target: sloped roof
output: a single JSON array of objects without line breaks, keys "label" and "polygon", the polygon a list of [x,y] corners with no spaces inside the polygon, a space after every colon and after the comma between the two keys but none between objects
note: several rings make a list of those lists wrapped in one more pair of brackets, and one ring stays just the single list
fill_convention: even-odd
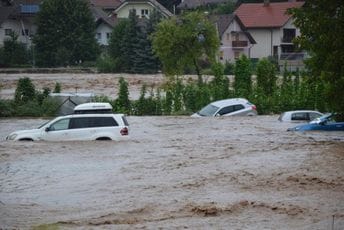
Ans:
[{"label": "sloped roof", "polygon": [[305,2],[281,2],[279,3],[270,3],[266,6],[262,3],[253,3],[241,4],[234,13],[239,17],[243,24],[247,28],[271,28],[282,27],[290,18],[292,16],[287,14],[287,9],[292,8],[300,8]]},{"label": "sloped roof", "polygon": [[98,7],[100,7],[104,9],[116,9],[120,4],[121,6],[122,2],[121,0],[90,0],[91,5]]},{"label": "sloped roof", "polygon": [[102,21],[107,24],[111,27],[113,28],[116,25],[117,21],[110,17],[99,7],[91,6],[90,9],[95,19],[96,23],[102,22]]},{"label": "sloped roof", "polygon": [[178,7],[178,8],[185,9],[192,9],[200,6],[204,6],[212,4],[216,4],[228,2],[228,0],[185,0],[179,4]]},{"label": "sloped roof", "polygon": [[242,23],[238,17],[234,14],[227,14],[225,15],[212,15],[210,19],[213,23],[216,23],[218,31],[220,37],[222,37],[224,33],[232,22],[235,20],[237,21],[242,31],[247,37],[249,40],[251,44],[256,44],[256,42],[250,33],[246,31]]},{"label": "sloped roof", "polygon": [[126,5],[128,4],[143,3],[147,3],[152,5],[162,12],[164,14],[170,17],[174,15],[167,9],[157,1],[155,0],[124,0],[122,3],[115,11],[116,12],[121,8]]}]

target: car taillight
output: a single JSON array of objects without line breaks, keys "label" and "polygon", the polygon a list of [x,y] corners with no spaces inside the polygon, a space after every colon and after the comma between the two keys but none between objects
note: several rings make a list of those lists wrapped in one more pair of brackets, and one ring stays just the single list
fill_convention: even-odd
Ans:
[{"label": "car taillight", "polygon": [[123,128],[120,130],[121,135],[123,136],[128,135],[129,132],[127,127]]},{"label": "car taillight", "polygon": [[254,105],[252,105],[252,109],[255,110],[256,110],[256,106]]}]

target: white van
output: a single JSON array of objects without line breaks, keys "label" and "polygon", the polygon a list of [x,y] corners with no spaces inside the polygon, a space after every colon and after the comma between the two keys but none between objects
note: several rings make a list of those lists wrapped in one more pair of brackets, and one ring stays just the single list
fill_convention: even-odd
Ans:
[{"label": "white van", "polygon": [[124,114],[117,114],[107,113],[110,111],[100,111],[97,109],[112,109],[111,105],[107,103],[100,103],[103,104],[108,104],[101,108],[99,103],[87,103],[74,109],[75,114],[58,117],[44,124],[36,129],[17,131],[12,133],[6,137],[6,140],[17,140],[21,141],[24,140],[35,141],[39,140],[54,141],[65,141],[88,140],[121,140],[129,138],[129,125]]}]

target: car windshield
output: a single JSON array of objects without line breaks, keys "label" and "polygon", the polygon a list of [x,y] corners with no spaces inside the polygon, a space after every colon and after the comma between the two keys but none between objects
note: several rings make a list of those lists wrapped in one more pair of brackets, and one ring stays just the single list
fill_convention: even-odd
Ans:
[{"label": "car windshield", "polygon": [[215,113],[219,108],[220,107],[217,107],[211,104],[208,105],[199,111],[198,114],[202,116],[213,116]]},{"label": "car windshield", "polygon": [[326,114],[317,118],[314,119],[313,122],[315,121],[316,122],[321,122],[326,120],[329,121],[333,121],[333,114],[329,113],[327,114]]},{"label": "car windshield", "polygon": [[48,121],[44,123],[37,128],[38,129],[42,128],[44,126],[49,122],[51,121]]}]

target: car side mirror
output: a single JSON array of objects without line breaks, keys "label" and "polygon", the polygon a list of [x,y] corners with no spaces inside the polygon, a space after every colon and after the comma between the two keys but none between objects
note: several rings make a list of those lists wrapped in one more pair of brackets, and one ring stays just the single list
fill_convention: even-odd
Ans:
[{"label": "car side mirror", "polygon": [[50,127],[46,127],[45,130],[45,132],[49,132],[50,131]]}]

